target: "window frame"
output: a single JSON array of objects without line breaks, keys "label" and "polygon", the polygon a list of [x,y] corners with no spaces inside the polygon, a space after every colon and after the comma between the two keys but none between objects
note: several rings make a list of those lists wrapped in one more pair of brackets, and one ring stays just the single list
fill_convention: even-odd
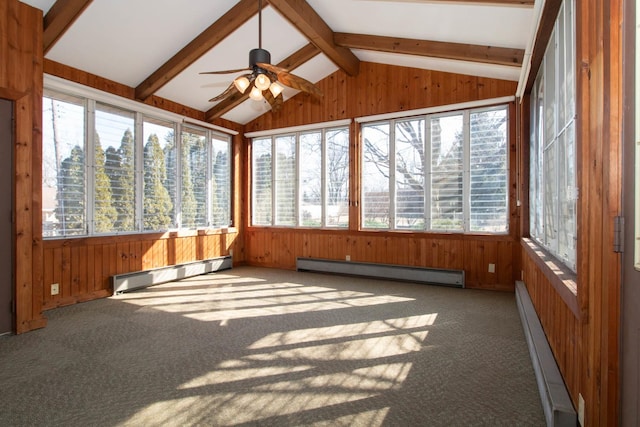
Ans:
[{"label": "window frame", "polygon": [[[360,133],[364,139],[365,128],[385,125],[389,127],[388,144],[388,163],[389,216],[388,227],[366,227],[366,214],[367,204],[363,183],[359,213],[361,220],[360,230],[366,231],[408,232],[458,234],[510,235],[510,217],[509,212],[510,190],[509,183],[511,178],[509,145],[511,134],[509,130],[511,120],[509,104],[499,103],[468,108],[428,111],[424,114],[407,116],[395,116],[386,120],[371,120],[363,123]],[[471,141],[470,118],[472,114],[487,111],[501,111],[505,111],[505,147],[504,151],[506,191],[505,196],[505,229],[500,231],[493,231],[471,230],[471,182],[470,159]],[[462,207],[462,226],[458,228],[433,228],[432,196],[433,188],[431,183],[433,171],[433,151],[431,127],[433,119],[448,118],[447,117],[462,116],[462,145],[460,154],[462,165],[461,177],[462,181],[462,190],[460,203]],[[397,213],[398,207],[396,189],[397,183],[396,174],[397,170],[396,155],[397,148],[395,132],[397,123],[402,122],[422,119],[424,124],[423,133],[424,137],[423,146],[424,157],[423,161],[424,195],[423,228],[414,228],[398,227],[397,222]],[[364,143],[359,153],[362,164],[361,181],[365,179],[363,175],[365,166],[367,162]]]},{"label": "window frame", "polygon": [[[300,229],[316,229],[345,230],[349,229],[348,201],[351,182],[349,173],[347,176],[348,181],[345,201],[347,208],[347,222],[336,225],[332,225],[329,220],[329,191],[328,187],[329,177],[328,135],[332,132],[347,132],[346,145],[347,156],[346,167],[350,167],[349,157],[350,153],[349,135],[351,131],[349,125],[341,121],[312,127],[306,126],[298,128],[291,128],[271,131],[266,134],[260,133],[244,135],[250,138],[251,152],[251,157],[249,161],[251,165],[250,192],[251,207],[249,222],[249,227],[262,227]],[[320,156],[321,160],[320,199],[321,213],[319,226],[304,225],[302,205],[301,180],[302,159],[300,155],[301,151],[301,137],[319,132],[321,145]],[[295,219],[292,224],[278,223],[278,182],[277,177],[278,159],[274,155],[277,151],[277,140],[289,137],[293,138],[295,162],[294,166],[293,213]],[[270,213],[260,213],[270,218],[269,222],[256,223],[258,201],[256,187],[256,162],[254,142],[270,141],[270,199]]]},{"label": "window frame", "polygon": [[[81,88],[71,84],[59,84],[56,79],[45,77],[45,83],[50,80],[52,84],[45,84],[43,99],[63,100],[67,98],[82,101],[84,116],[84,127],[82,146],[85,158],[84,163],[84,229],[81,233],[71,234],[64,232],[42,236],[48,240],[121,235],[144,234],[185,230],[218,229],[233,227],[233,188],[232,139],[233,131],[223,132],[223,128],[202,125],[195,120],[187,120],[182,117],[134,102],[87,88]],[[131,130],[134,140],[134,211],[133,229],[124,231],[114,231],[98,232],[95,228],[96,211],[95,207],[96,181],[95,163],[96,123],[96,112],[98,105],[129,113],[133,118],[133,126]],[[160,121],[172,125],[174,130],[174,143],[176,152],[175,203],[175,214],[171,225],[165,229],[157,230],[144,229],[144,148],[147,141],[144,140],[144,124],[147,119],[151,121]],[[185,129],[196,129],[205,135],[206,159],[206,224],[195,227],[184,227],[180,219],[181,170],[181,134]],[[213,224],[213,216],[212,161],[214,141],[226,141],[227,151],[227,182],[229,199],[225,203],[225,207],[228,211],[225,215],[229,224]],[[55,218],[48,219],[43,215],[43,230],[49,229],[49,223],[54,224]],[[49,144],[43,140],[43,149]]]},{"label": "window frame", "polygon": [[[531,125],[530,140],[529,233],[532,240],[574,273],[577,269],[578,260],[577,245],[577,214],[579,193],[577,163],[577,135],[576,122],[577,118],[576,33],[576,9],[574,0],[564,0],[560,7],[544,56],[532,87],[530,101],[530,121]],[[554,152],[553,163],[549,166],[546,152],[552,148]],[[551,212],[548,204],[551,200]]]}]

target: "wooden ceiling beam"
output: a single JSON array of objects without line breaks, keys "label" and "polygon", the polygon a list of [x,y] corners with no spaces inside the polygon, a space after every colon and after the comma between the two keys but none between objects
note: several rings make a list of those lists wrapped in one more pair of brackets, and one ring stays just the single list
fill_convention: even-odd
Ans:
[{"label": "wooden ceiling beam", "polygon": [[560,8],[562,4],[562,0],[546,0],[544,4],[540,21],[536,35],[530,60],[531,62],[525,86],[525,93],[530,93],[535,81],[539,69],[542,63],[547,46],[553,31]]},{"label": "wooden ceiling beam", "polygon": [[[221,101],[205,113],[205,120],[209,122],[220,117],[240,104],[249,98],[249,91],[242,94],[237,90],[233,95]],[[314,45],[310,43],[305,46],[280,62],[277,66],[288,70],[292,70],[307,62],[320,53],[320,50]]]},{"label": "wooden ceiling beam", "polygon": [[335,33],[334,38],[336,44],[342,47],[413,55],[446,59],[470,61],[500,65],[521,66],[524,55],[524,50],[520,49],[496,47],[479,45],[410,39],[347,33]]},{"label": "wooden ceiling beam", "polygon": [[44,54],[46,54],[82,13],[93,0],[57,0],[52,6],[44,17],[43,22],[43,40]]},{"label": "wooden ceiling beam", "polygon": [[135,92],[137,99],[144,101],[190,65],[206,53],[248,20],[258,13],[258,3],[254,0],[242,0],[183,48],[136,87]]},{"label": "wooden ceiling beam", "polygon": [[356,76],[359,72],[359,67],[360,61],[349,49],[335,44],[333,31],[311,6],[304,0],[269,0],[270,5],[289,21],[312,43],[322,51],[325,55],[350,76]]}]

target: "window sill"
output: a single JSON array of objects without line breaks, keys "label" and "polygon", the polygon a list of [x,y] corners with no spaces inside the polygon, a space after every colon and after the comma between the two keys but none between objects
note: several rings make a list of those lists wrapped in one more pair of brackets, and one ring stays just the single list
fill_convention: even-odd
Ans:
[{"label": "window sill", "polygon": [[550,254],[533,240],[528,238],[523,238],[521,242],[525,251],[551,284],[555,290],[577,319],[581,318],[577,295],[577,278],[576,274]]}]

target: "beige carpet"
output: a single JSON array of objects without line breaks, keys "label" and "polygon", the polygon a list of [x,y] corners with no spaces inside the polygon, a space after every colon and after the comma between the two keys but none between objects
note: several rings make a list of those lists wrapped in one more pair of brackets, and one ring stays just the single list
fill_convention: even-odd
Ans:
[{"label": "beige carpet", "polygon": [[44,329],[18,336],[0,337],[0,426],[297,426],[544,426],[544,416],[513,294],[470,290],[319,274],[244,267],[216,274],[200,276],[102,300],[89,302],[46,312],[50,324]]}]

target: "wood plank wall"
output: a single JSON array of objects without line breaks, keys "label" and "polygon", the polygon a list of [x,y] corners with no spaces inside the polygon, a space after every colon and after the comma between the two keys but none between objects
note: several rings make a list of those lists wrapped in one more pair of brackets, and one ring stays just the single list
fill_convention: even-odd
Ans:
[{"label": "wood plank wall", "polygon": [[[510,234],[505,236],[360,231],[357,224],[359,217],[358,207],[352,205],[350,215],[350,229],[346,231],[250,227],[250,217],[245,214],[247,264],[294,270],[296,257],[300,256],[344,260],[347,254],[354,261],[392,263],[439,268],[465,269],[467,287],[512,291],[520,273],[520,251],[517,242],[519,227],[519,215],[515,200],[516,175],[515,108],[512,104],[510,127],[511,153]],[[245,125],[247,131],[263,130],[423,108],[515,95],[516,82],[362,62],[358,77],[350,77],[339,70],[317,84],[325,92],[321,101],[311,99],[308,95],[300,94],[285,103],[280,112],[266,114]],[[358,200],[358,126],[351,125],[351,200]],[[488,273],[488,263],[495,264],[496,273]],[[250,200],[248,183],[243,198]],[[246,166],[245,182],[250,182],[249,170]]]},{"label": "wood plank wall", "polygon": [[[619,354],[621,263],[620,255],[613,251],[613,229],[614,217],[621,214],[621,168],[622,83],[622,29],[625,22],[622,12],[623,0],[593,0],[588,2],[576,2],[577,46],[577,149],[579,198],[578,203],[578,238],[577,245],[578,261],[576,274],[566,274],[543,260],[531,247],[526,238],[522,242],[523,278],[531,295],[576,409],[579,405],[579,394],[584,398],[585,426],[611,426],[619,424]],[[526,165],[527,143],[522,143],[521,163]],[[568,294],[567,282],[576,287],[573,296]],[[520,138],[526,142],[528,135],[523,131]]]},{"label": "wood plank wall", "polygon": [[167,233],[71,239],[45,240],[44,245],[44,257],[43,270],[45,289],[55,282],[60,285],[60,294],[52,296],[49,292],[44,292],[43,305],[44,310],[108,296],[112,294],[111,275],[120,274],[179,264],[227,255],[233,250],[235,254],[241,252],[241,246],[238,242],[238,232],[234,230],[229,231],[199,230],[191,232],[171,232]]},{"label": "wood plank wall", "polygon": [[21,260],[15,264],[15,282],[16,332],[19,333],[44,326],[47,320],[42,316],[41,271],[42,256],[41,221],[41,122],[42,98],[42,63],[43,59],[42,46],[42,12],[16,0],[3,0],[0,4],[0,97],[14,101],[15,132],[14,139],[14,189],[13,210],[15,239],[14,250],[15,258]]}]

